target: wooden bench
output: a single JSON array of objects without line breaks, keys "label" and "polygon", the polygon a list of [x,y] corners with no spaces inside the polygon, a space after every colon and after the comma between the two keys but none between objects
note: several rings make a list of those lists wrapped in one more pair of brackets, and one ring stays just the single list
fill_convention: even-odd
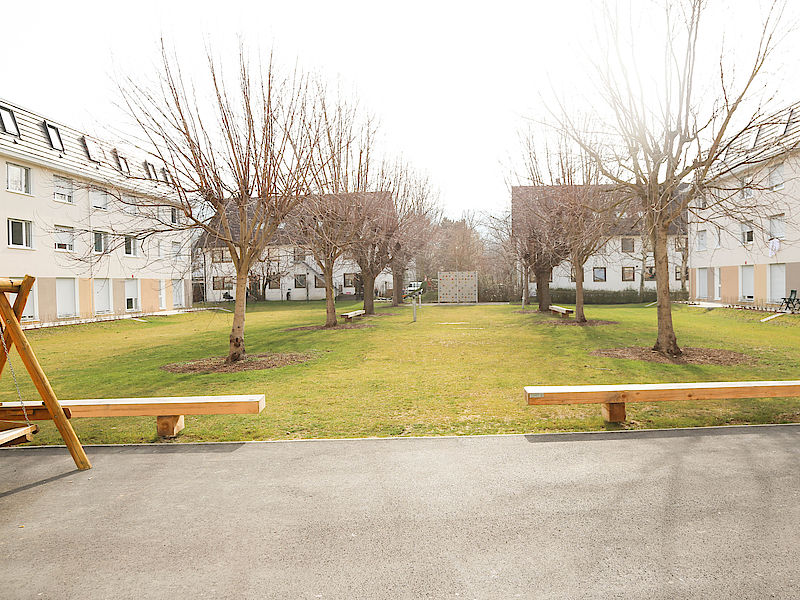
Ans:
[{"label": "wooden bench", "polygon": [[[69,418],[139,416],[155,416],[158,435],[162,437],[175,437],[184,427],[184,415],[237,414],[259,414],[265,406],[265,395],[254,395],[203,396],[183,397],[137,398],[65,400],[60,402]],[[0,405],[0,419],[18,420],[24,418],[21,404],[24,404],[29,420],[48,420],[52,418],[41,402],[10,402]]]},{"label": "wooden bench", "polygon": [[550,305],[549,310],[554,314],[558,314],[562,318],[568,318],[573,312],[574,314],[574,309],[571,309],[555,305]]},{"label": "wooden bench", "polygon": [[356,310],[341,314],[340,316],[345,319],[346,322],[349,322],[353,320],[353,318],[362,316],[365,314],[365,310],[361,309],[362,310]]},{"label": "wooden bench", "polygon": [[626,402],[644,402],[749,398],[767,398],[800,396],[800,381],[749,381],[745,382],[714,382],[692,383],[595,385],[573,386],[525,386],[525,401],[530,405],[584,404],[601,404],[601,412],[604,419],[608,422],[618,423],[626,420]]}]

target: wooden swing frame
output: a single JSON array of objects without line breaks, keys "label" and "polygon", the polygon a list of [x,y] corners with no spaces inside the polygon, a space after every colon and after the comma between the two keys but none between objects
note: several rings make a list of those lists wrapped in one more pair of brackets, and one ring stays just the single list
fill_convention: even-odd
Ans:
[{"label": "wooden swing frame", "polygon": [[[3,325],[3,338],[9,354],[12,346],[16,346],[21,359],[46,407],[49,414],[66,445],[78,469],[87,470],[92,466],[65,412],[57,398],[23,331],[20,321],[35,279],[28,274],[22,279],[0,278],[0,319]],[[3,371],[7,358],[5,353],[0,352],[0,377]],[[7,296],[9,292],[17,295],[12,308]]]}]

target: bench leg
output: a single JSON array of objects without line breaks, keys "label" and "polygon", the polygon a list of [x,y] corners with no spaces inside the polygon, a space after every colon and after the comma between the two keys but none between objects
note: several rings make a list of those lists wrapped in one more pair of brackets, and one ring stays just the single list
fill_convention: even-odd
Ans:
[{"label": "bench leg", "polygon": [[621,403],[605,403],[601,404],[601,414],[606,422],[615,423],[620,423],[626,421],[626,410],[625,403]]},{"label": "bench leg", "polygon": [[183,414],[178,416],[157,416],[157,434],[161,437],[172,438],[177,436],[180,431],[184,429],[184,418]]}]

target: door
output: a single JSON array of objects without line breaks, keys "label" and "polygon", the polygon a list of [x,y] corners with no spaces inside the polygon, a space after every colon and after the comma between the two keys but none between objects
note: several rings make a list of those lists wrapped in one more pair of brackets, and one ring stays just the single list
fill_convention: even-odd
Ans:
[{"label": "door", "polygon": [[754,299],[754,265],[745,265],[741,267],[741,291],[742,299],[750,301]]},{"label": "door", "polygon": [[708,298],[708,268],[698,268],[697,272],[698,284],[698,298]]},{"label": "door", "polygon": [[776,304],[780,303],[782,298],[786,296],[785,264],[771,264],[769,269],[770,285],[770,302]]},{"label": "door", "polygon": [[184,293],[183,280],[178,279],[172,281],[173,295],[173,307],[175,308],[184,306]]},{"label": "door", "polygon": [[76,291],[75,279],[69,278],[56,278],[56,302],[57,314],[58,318],[73,317],[77,315]]},{"label": "door", "polygon": [[94,309],[95,313],[110,313],[112,304],[111,299],[111,287],[109,279],[93,279],[94,297]]}]

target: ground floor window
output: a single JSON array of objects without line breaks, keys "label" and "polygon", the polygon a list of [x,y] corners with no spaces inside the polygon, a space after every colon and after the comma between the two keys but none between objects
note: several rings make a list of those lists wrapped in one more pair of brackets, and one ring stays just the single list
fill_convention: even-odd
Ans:
[{"label": "ground floor window", "polygon": [[93,282],[94,308],[94,312],[97,314],[110,313],[112,310],[111,287],[111,281],[108,279],[94,279]]},{"label": "ground floor window", "polygon": [[124,287],[125,289],[125,300],[126,310],[131,311],[136,311],[140,309],[139,282],[137,279],[126,279]]},{"label": "ground floor window", "polygon": [[635,267],[622,267],[622,282],[631,282],[635,281]]},{"label": "ground floor window", "polygon": [[646,266],[644,270],[643,277],[644,281],[656,281],[656,271],[654,266]]},{"label": "ground floor window", "polygon": [[33,248],[32,235],[32,225],[31,221],[18,220],[14,219],[8,219],[8,245],[14,247]]},{"label": "ground floor window", "polygon": [[593,282],[606,282],[606,267],[593,267]]},{"label": "ground floor window", "polygon": [[344,287],[355,287],[355,282],[356,274],[354,273],[345,273],[344,276]]},{"label": "ground floor window", "polygon": [[268,281],[268,288],[271,289],[280,289],[280,276],[277,275],[271,276]]},{"label": "ground floor window", "polygon": [[681,266],[675,265],[675,281],[684,281],[684,280],[688,281],[689,275],[689,271],[687,266],[682,275],[682,270]]},{"label": "ground floor window", "polygon": [[76,295],[77,288],[75,279],[71,278],[56,278],[56,313],[59,318],[67,318],[77,316],[77,307],[78,305]]},{"label": "ground floor window", "polygon": [[306,275],[304,274],[298,274],[300,275],[295,275],[295,283],[294,287],[297,288],[306,288]]},{"label": "ground floor window", "polygon": [[319,289],[321,288],[325,288],[325,284],[323,279],[320,277],[315,275],[314,282],[314,286]]},{"label": "ground floor window", "polygon": [[233,290],[233,276],[214,276],[212,279],[212,284],[213,290]]},{"label": "ground floor window", "polygon": [[172,281],[173,293],[173,307],[183,307],[185,302],[184,299],[184,283],[182,279],[177,279]]},{"label": "ground floor window", "polygon": [[754,297],[754,265],[743,265],[741,268],[741,296],[743,300],[753,301]]},{"label": "ground floor window", "polygon": [[158,280],[158,295],[159,309],[163,311],[166,307],[165,302],[165,280]]}]

